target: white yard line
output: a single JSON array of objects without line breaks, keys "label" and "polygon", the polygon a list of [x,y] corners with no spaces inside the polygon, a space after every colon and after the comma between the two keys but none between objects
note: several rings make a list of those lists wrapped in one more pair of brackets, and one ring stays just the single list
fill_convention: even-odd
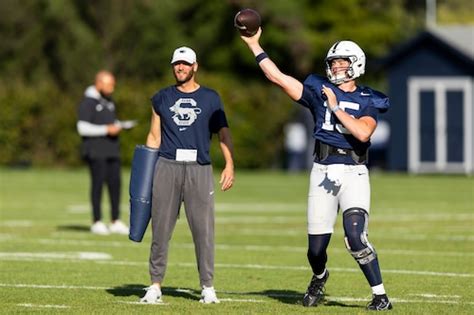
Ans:
[{"label": "white yard line", "polygon": [[15,305],[29,308],[55,308],[64,309],[69,308],[71,307],[66,305],[62,305],[42,304],[38,304],[24,303],[20,303],[22,304],[17,304]]},{"label": "white yard line", "polygon": [[34,225],[33,221],[25,220],[8,220],[4,221],[0,221],[0,226],[9,227],[30,227]]},{"label": "white yard line", "polygon": [[[304,214],[306,212],[307,202],[302,202],[300,203],[216,203],[215,208],[217,213],[274,213],[279,212],[294,213],[296,210]],[[67,212],[72,213],[88,213],[91,211],[90,205],[86,204],[71,204],[66,207]],[[121,204],[121,208],[128,209],[130,205],[128,204]]]},{"label": "white yard line", "polygon": [[0,233],[0,241],[5,241],[9,240],[18,239],[18,236],[17,236],[13,234]]},{"label": "white yard line", "polygon": [[[370,233],[372,238],[380,240],[382,239],[397,240],[420,241],[430,240],[431,241],[436,241],[459,242],[474,241],[474,235],[436,235],[436,236],[425,234],[413,234],[413,231],[402,231],[398,233],[392,231],[388,233],[385,231],[383,232],[374,232]],[[264,237],[280,237],[285,238],[289,236],[301,236],[306,237],[306,228],[296,229],[286,229],[282,228],[274,229],[240,228],[237,230],[232,230],[228,232],[237,235],[257,236]],[[342,235],[343,231],[335,231],[334,236]],[[217,230],[216,234],[222,233],[223,234],[227,234],[222,231]]]},{"label": "white yard line", "polygon": [[217,216],[215,220],[216,224],[232,224],[236,223],[255,224],[282,224],[295,223],[299,223],[303,222],[304,216],[247,216],[225,217],[219,217]]},{"label": "white yard line", "polygon": [[76,259],[81,260],[108,260],[113,259],[111,255],[106,253],[90,252],[0,252],[0,260],[15,260],[13,259],[23,260],[72,260]]},{"label": "white yard line", "polygon": [[435,241],[444,241],[453,242],[453,241],[457,242],[474,241],[474,236],[472,235],[441,235],[435,236],[414,234],[415,235],[407,236],[403,236],[399,238],[402,239],[416,241],[422,241],[426,240]]},{"label": "white yard line", "polygon": [[222,302],[235,302],[252,303],[263,303],[268,302],[268,301],[253,299],[238,299],[224,298],[220,298],[218,299]]},{"label": "white yard line", "polygon": [[15,288],[19,288],[40,289],[61,289],[59,290],[67,289],[69,290],[73,289],[88,290],[108,290],[115,289],[110,287],[88,286],[83,286],[63,285],[59,285],[37,284],[12,284],[0,283],[0,287]]},{"label": "white yard line", "polygon": [[[86,213],[90,213],[91,211],[91,206],[87,204],[75,204],[71,205],[68,205],[67,208],[67,212],[70,213],[75,213],[79,214]],[[126,207],[122,207],[125,209],[126,209]]]},{"label": "white yard line", "polygon": [[[309,270],[309,266],[262,265],[260,264],[234,264],[216,263],[214,267],[221,268],[248,269],[269,270],[288,270],[303,271],[307,272]],[[421,275],[428,276],[447,277],[470,278],[474,277],[474,274],[464,273],[440,272],[408,270],[397,270],[383,269],[384,273]],[[86,260],[70,259],[65,258],[60,260],[53,258],[23,257],[19,256],[15,257],[15,255],[0,255],[0,261],[32,261],[55,262],[60,262],[67,261],[71,263],[80,263]],[[90,260],[88,261],[100,264],[131,266],[147,266],[149,262],[106,260]],[[331,270],[343,272],[356,273],[361,271],[357,268],[350,268],[330,267]],[[169,263],[168,266],[186,267],[195,268],[196,264],[194,263],[187,263],[182,262],[178,263]]]},{"label": "white yard line", "polygon": [[[306,271],[310,270],[308,266],[283,266],[271,265],[249,264],[230,264],[216,263],[214,267],[221,268],[250,269],[271,270],[287,270]],[[452,277],[469,278],[474,277],[474,274],[461,273],[443,272],[420,271],[412,270],[396,270],[384,269],[383,272],[385,273],[402,274],[408,274],[432,276],[447,277]],[[144,264],[148,264],[147,262],[143,263],[138,262],[122,261],[113,261],[105,262],[97,261],[97,263],[102,263],[120,265],[130,265],[135,266]],[[356,273],[360,273],[360,269],[356,268],[350,268],[330,267],[331,270],[342,272]],[[169,263],[168,266],[189,267],[196,267],[196,263]]]},{"label": "white yard line", "polygon": [[[137,243],[118,241],[102,241],[63,239],[36,239],[30,241],[50,245],[48,244],[56,245],[61,244],[65,245],[86,246],[93,246],[91,247],[101,246],[109,248],[114,247],[122,248],[125,247],[132,247],[136,248],[140,246],[150,247],[148,243]],[[214,247],[218,250],[229,250],[233,251],[237,250],[256,251],[287,252],[297,252],[306,253],[307,247],[289,246],[257,245],[239,245],[217,244]],[[433,251],[411,250],[382,249],[377,252],[386,255],[426,256],[442,256],[465,257],[474,256],[474,252],[451,252],[447,251],[439,252]],[[193,243],[173,243],[170,245],[174,248],[194,248]],[[329,251],[339,253],[346,253],[347,251],[343,248],[330,248]]]},{"label": "white yard line", "polygon": [[445,298],[452,299],[450,298],[458,299],[462,297],[458,295],[442,295],[426,293],[423,293],[419,294],[407,294],[411,296],[416,296],[426,298],[432,298],[436,299],[441,298]]},{"label": "white yard line", "polygon": [[[400,211],[405,209],[373,209],[371,212],[371,218],[372,220],[388,222],[421,220],[428,221],[443,221],[450,220],[457,221],[474,220],[474,215],[472,212],[456,213],[449,212],[439,213],[404,213]],[[307,205],[305,201],[300,203],[216,203],[216,214],[229,212],[238,213],[284,213],[293,214],[297,213],[305,216]]]},{"label": "white yard line", "polygon": [[[306,228],[298,229],[286,229],[282,228],[274,229],[265,229],[245,228],[241,228],[240,226],[238,230],[230,230],[229,234],[241,235],[256,236],[268,236],[266,237],[273,236],[279,237],[296,236],[301,236],[306,237]],[[226,231],[221,231],[217,230],[216,235],[222,233]]]},{"label": "white yard line", "polygon": [[128,304],[136,305],[151,306],[162,306],[169,305],[169,303],[162,302],[150,303],[146,303],[138,301],[132,301],[131,301],[120,300],[115,302],[119,303]]},{"label": "white yard line", "polygon": [[[422,221],[426,222],[447,221],[474,221],[474,214],[446,214],[422,215],[407,215],[387,215],[373,216],[370,218],[370,222],[405,222]],[[232,217],[216,215],[216,223],[223,224],[237,223],[256,224],[266,223],[279,224],[286,224],[296,222],[296,223],[300,222],[304,223],[306,216],[304,213],[297,213],[297,215],[289,216],[238,216]]]},{"label": "white yard line", "polygon": [[217,213],[225,213],[229,212],[236,213],[271,213],[282,212],[291,213],[300,212],[305,215],[306,211],[307,203],[216,203],[215,208]]},{"label": "white yard line", "polygon": [[[382,273],[402,274],[415,275],[435,276],[444,277],[451,277],[470,278],[474,277],[474,274],[463,273],[441,272],[424,271],[408,270],[400,270],[382,269]],[[360,272],[360,269],[352,268],[334,268],[332,267],[328,269],[331,269],[336,271],[355,272]]]}]

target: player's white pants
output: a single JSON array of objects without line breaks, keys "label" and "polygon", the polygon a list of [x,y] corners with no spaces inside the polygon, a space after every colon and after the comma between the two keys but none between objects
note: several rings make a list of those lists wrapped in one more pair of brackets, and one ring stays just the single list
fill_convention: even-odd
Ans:
[{"label": "player's white pants", "polygon": [[[331,166],[314,163],[311,173],[308,200],[307,219],[308,217],[308,233],[313,235],[333,233],[339,207],[343,211],[354,207],[365,209],[369,214],[370,208],[370,192],[369,173],[366,165],[336,165],[336,172],[341,174],[336,174],[340,185],[336,185],[334,181],[329,180],[328,176],[328,167],[335,167]],[[330,173],[331,178],[335,177]]]}]

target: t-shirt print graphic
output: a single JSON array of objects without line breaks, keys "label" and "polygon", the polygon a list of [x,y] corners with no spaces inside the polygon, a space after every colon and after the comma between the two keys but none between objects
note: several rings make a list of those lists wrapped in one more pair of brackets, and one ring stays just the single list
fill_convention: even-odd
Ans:
[{"label": "t-shirt print graphic", "polygon": [[191,98],[179,98],[174,104],[174,105],[170,107],[170,111],[174,113],[172,118],[176,125],[180,126],[179,131],[183,131],[185,130],[194,123],[200,113],[201,113],[201,109],[197,105],[196,101]]}]

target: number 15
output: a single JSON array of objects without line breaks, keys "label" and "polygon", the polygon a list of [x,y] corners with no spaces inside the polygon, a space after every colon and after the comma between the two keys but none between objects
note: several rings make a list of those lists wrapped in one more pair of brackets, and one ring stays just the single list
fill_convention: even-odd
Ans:
[{"label": "number 15", "polygon": [[[324,105],[326,108],[325,115],[325,119],[322,125],[322,129],[330,131],[334,131],[335,130],[339,132],[340,133],[346,134],[350,134],[350,132],[341,124],[333,124],[331,123],[331,119],[332,113],[327,104],[325,101]],[[358,103],[349,102],[345,101],[342,101],[338,104],[341,110],[345,111],[346,108],[355,110],[359,110],[360,106]],[[350,115],[353,117],[355,116]]]}]

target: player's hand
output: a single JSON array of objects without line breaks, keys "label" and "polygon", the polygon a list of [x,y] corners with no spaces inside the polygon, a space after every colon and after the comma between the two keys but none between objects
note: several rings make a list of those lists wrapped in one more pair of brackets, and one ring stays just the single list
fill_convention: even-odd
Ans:
[{"label": "player's hand", "polygon": [[250,47],[253,45],[258,45],[260,36],[261,36],[262,30],[262,29],[260,26],[256,34],[250,37],[242,36],[242,35],[240,36],[243,41]]},{"label": "player's hand", "polygon": [[322,88],[322,93],[326,96],[328,105],[331,110],[338,104],[336,96],[332,89],[323,85]]},{"label": "player's hand", "polygon": [[226,191],[230,189],[233,185],[234,181],[234,172],[233,168],[227,167],[222,171],[221,176],[221,178],[219,183],[221,184],[221,189],[222,191]]},{"label": "player's hand", "polygon": [[107,134],[111,136],[115,136],[119,134],[122,129],[120,125],[116,124],[110,124],[108,125],[107,126]]}]

